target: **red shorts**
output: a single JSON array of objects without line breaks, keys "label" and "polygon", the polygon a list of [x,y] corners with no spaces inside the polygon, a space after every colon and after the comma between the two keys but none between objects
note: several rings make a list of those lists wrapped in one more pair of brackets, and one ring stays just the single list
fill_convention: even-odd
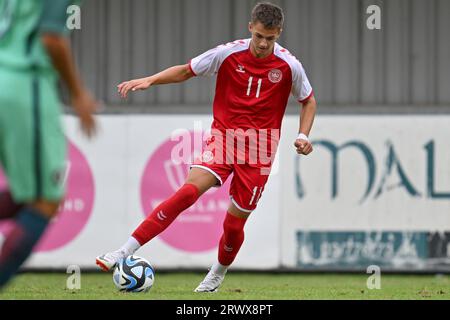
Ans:
[{"label": "red shorts", "polygon": [[211,173],[217,178],[218,182],[217,186],[219,187],[225,183],[229,176],[233,173],[230,189],[230,197],[233,204],[240,210],[249,213],[255,210],[263,192],[270,174],[271,166],[267,165],[263,166],[255,164],[243,163],[227,163],[227,161],[218,161],[215,159],[214,144],[212,141],[208,141],[206,148],[202,154],[194,163],[190,168],[201,168]]}]

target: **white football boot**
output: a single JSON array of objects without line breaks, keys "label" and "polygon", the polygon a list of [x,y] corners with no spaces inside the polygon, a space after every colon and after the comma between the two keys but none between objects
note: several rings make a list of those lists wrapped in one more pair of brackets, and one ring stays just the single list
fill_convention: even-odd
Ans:
[{"label": "white football boot", "polygon": [[225,277],[225,274],[222,275],[214,273],[211,269],[204,279],[194,291],[195,292],[208,292],[210,293],[217,292],[219,287],[222,283]]},{"label": "white football boot", "polygon": [[128,256],[128,253],[124,250],[118,250],[96,257],[96,263],[103,271],[107,272],[113,269],[120,261]]}]

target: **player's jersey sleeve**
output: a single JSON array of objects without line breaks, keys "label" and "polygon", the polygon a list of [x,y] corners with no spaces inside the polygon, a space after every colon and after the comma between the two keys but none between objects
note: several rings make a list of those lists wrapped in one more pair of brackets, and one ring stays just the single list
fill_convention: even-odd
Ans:
[{"label": "player's jersey sleeve", "polygon": [[226,59],[227,57],[236,52],[248,49],[249,40],[236,40],[236,41],[221,45],[206,52],[194,58],[190,62],[190,67],[192,72],[197,76],[212,76],[217,74],[222,64]]},{"label": "player's jersey sleeve", "polygon": [[39,32],[48,32],[55,33],[63,35],[66,35],[70,32],[66,26],[66,22],[68,18],[67,8],[72,5],[79,5],[81,1],[75,0],[60,0],[56,1],[52,0],[43,0],[43,9],[39,27]]},{"label": "player's jersey sleeve", "polygon": [[313,89],[311,85],[304,69],[301,63],[296,59],[292,66],[293,77],[292,94],[299,102],[306,102],[313,94]]},{"label": "player's jersey sleeve", "polygon": [[190,61],[190,65],[191,69],[196,76],[212,76],[218,73],[222,61],[221,56],[221,50],[220,46],[219,46],[204,53],[194,58]]}]

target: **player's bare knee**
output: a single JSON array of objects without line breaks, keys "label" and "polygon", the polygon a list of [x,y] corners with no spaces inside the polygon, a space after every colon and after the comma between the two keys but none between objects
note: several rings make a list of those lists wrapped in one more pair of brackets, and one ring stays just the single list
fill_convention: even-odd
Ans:
[{"label": "player's bare knee", "polygon": [[193,168],[190,173],[186,181],[186,184],[191,184],[197,187],[200,195],[201,195],[217,184],[218,182],[216,177],[210,173],[204,170],[196,168]]},{"label": "player's bare knee", "polygon": [[249,212],[243,211],[239,209],[233,204],[231,204],[228,209],[228,213],[236,217],[243,219],[248,219],[251,214],[251,212]]},{"label": "player's bare knee", "polygon": [[38,211],[48,218],[52,218],[57,214],[59,206],[61,202],[62,201],[60,201],[59,201],[37,200],[30,204],[30,206]]}]

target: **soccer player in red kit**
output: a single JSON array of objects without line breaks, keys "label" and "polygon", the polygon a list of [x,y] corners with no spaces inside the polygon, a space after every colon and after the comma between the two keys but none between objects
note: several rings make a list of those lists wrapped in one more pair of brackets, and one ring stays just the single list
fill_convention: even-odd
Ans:
[{"label": "soccer player in red kit", "polygon": [[[134,232],[127,242],[118,250],[97,257],[96,262],[104,271],[111,270],[121,259],[132,254],[139,248],[161,233],[176,219],[178,215],[196,202],[199,197],[212,187],[219,186],[233,173],[233,177],[230,189],[231,202],[223,226],[223,234],[220,240],[218,251],[218,261],[213,265],[205,278],[195,290],[197,292],[215,292],[221,284],[228,268],[234,260],[244,240],[244,226],[251,212],[255,210],[268,178],[272,162],[251,161],[252,142],[242,150],[236,147],[233,140],[231,145],[224,137],[236,132],[245,132],[243,137],[253,139],[257,149],[266,149],[268,140],[275,140],[275,146],[269,150],[270,160],[274,158],[282,121],[290,94],[302,104],[299,133],[295,143],[297,154],[308,155],[313,149],[308,137],[312,127],[316,111],[316,103],[311,86],[300,62],[276,42],[282,31],[284,16],[281,8],[269,3],[258,3],[253,10],[249,30],[252,35],[251,39],[239,40],[210,50],[191,60],[189,64],[172,67],[153,76],[121,83],[117,88],[122,97],[126,97],[129,91],[143,90],[155,85],[183,82],[195,76],[207,76],[218,75],[213,110],[214,120],[212,126],[212,135],[202,156],[191,168],[185,184],[171,197],[158,206]],[[261,137],[261,133],[268,134],[269,139]],[[245,134],[250,131],[255,132],[255,136]]]}]

